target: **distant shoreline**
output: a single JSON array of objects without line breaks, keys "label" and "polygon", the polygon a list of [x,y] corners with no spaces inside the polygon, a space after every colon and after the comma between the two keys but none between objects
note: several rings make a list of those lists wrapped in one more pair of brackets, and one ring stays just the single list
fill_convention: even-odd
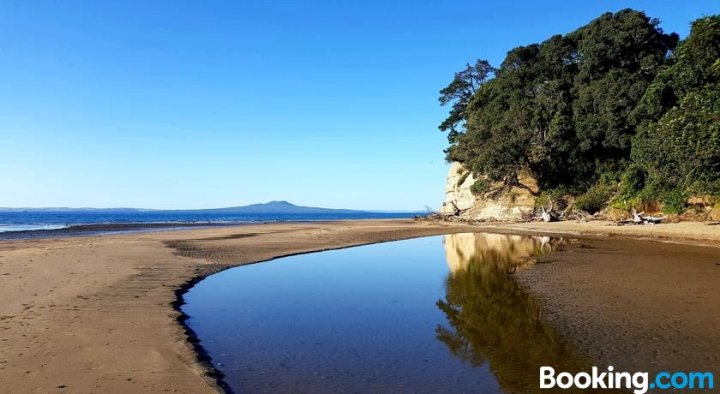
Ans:
[{"label": "distant shoreline", "polygon": [[[409,219],[421,214],[417,212],[388,212],[336,211],[321,210],[291,206],[292,209],[306,209],[306,212],[294,211],[274,211],[241,213],[210,211],[154,211],[132,212],[115,210],[77,211],[32,211],[0,212],[0,239],[14,239],[83,236],[137,232],[162,231],[173,229],[232,226],[256,223],[331,221],[342,220],[399,219]],[[280,207],[275,204],[274,208],[288,208],[287,204]]]},{"label": "distant shoreline", "polygon": [[143,223],[139,222],[137,223],[118,223],[96,224],[76,224],[58,228],[43,228],[27,230],[10,231],[0,232],[0,240],[12,240],[42,238],[81,236],[87,236],[108,234],[129,233],[150,231],[171,230],[177,230],[208,227],[233,226],[245,224],[240,222],[226,223],[201,222],[195,223]]},{"label": "distant shoreline", "polygon": [[[217,227],[230,227],[248,225],[259,225],[275,223],[307,223],[328,222],[348,220],[358,220],[356,219],[319,219],[317,220],[278,220],[235,222],[184,222],[144,223],[140,222],[134,223],[81,224],[74,225],[58,228],[41,228],[37,229],[0,232],[0,240],[16,240],[73,237],[104,235],[125,234],[159,231],[167,231],[186,230]],[[392,219],[374,219],[360,219],[363,220],[394,220]]]}]

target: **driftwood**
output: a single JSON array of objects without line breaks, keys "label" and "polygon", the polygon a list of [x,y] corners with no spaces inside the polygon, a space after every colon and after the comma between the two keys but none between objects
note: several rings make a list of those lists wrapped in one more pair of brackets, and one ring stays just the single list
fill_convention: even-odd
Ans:
[{"label": "driftwood", "polygon": [[553,214],[554,213],[550,210],[546,210],[543,206],[541,209],[542,209],[539,217],[542,221],[547,222],[553,222],[558,220],[557,216]]},{"label": "driftwood", "polygon": [[442,203],[445,205],[450,204],[452,207],[452,212],[447,213],[435,212],[429,212],[427,215],[428,218],[437,220],[452,221],[462,221],[466,220],[460,215],[467,211],[471,208],[463,209],[459,209],[454,200],[448,203]]},{"label": "driftwood", "polygon": [[539,219],[545,222],[553,222],[558,221],[559,217],[558,216],[553,210],[553,201],[549,197],[548,202],[549,205],[547,209],[545,207],[541,207],[541,211],[539,215]]},{"label": "driftwood", "polygon": [[645,213],[643,212],[638,213],[634,208],[632,214],[633,218],[625,220],[618,222],[624,224],[647,225],[652,225],[661,223],[667,216],[645,216]]},{"label": "driftwood", "polygon": [[573,219],[577,221],[578,222],[586,222],[595,219],[597,216],[597,214],[591,214],[586,211],[582,210],[573,210],[575,211],[571,212],[567,215],[567,219],[573,220]]},{"label": "driftwood", "polygon": [[454,211],[454,216],[459,216],[462,211],[459,209],[454,201],[449,202],[451,203]]}]

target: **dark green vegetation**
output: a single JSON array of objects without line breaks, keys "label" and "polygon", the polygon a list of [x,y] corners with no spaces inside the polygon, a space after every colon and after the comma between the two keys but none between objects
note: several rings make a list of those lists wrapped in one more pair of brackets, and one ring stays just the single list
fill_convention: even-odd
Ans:
[{"label": "dark green vegetation", "polygon": [[456,74],[450,85],[440,91],[440,103],[452,105],[449,116],[439,127],[448,133],[450,146],[446,151],[448,160],[461,162],[480,178],[510,186],[519,184],[519,174],[526,172],[537,179],[541,192],[550,195],[578,195],[575,207],[592,212],[600,210],[612,202],[618,207],[661,207],[670,213],[684,209],[688,197],[701,195],[720,196],[720,16],[705,17],[694,22],[690,36],[679,42],[677,34],[667,34],[658,27],[660,22],[632,9],[614,13],[606,13],[570,34],[554,36],[543,42],[512,49],[497,69],[484,60]]}]

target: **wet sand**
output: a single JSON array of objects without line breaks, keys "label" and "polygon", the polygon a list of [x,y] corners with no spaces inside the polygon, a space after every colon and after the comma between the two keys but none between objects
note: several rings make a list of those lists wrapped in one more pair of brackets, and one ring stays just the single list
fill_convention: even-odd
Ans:
[{"label": "wet sand", "polygon": [[532,269],[521,272],[516,276],[543,305],[547,319],[581,350],[590,355],[599,367],[614,366],[616,370],[657,372],[662,371],[720,371],[720,249],[712,247],[681,245],[664,242],[620,239],[581,239],[579,246],[555,254]]},{"label": "wet sand", "polygon": [[521,272],[516,278],[543,304],[547,319],[601,367],[610,365],[630,371],[695,370],[720,372],[720,286],[720,225],[692,222],[638,226],[632,225],[618,226],[613,223],[598,221],[592,222],[521,223],[504,226],[502,231],[527,231],[579,236],[580,246],[553,254],[533,269]]},{"label": "wet sand", "polygon": [[193,280],[223,268],[293,254],[392,240],[470,230],[465,226],[404,220],[381,220],[325,223],[290,223],[242,226],[166,232],[65,238],[0,241],[0,380],[3,392],[176,392],[197,393],[218,391],[215,381],[198,359],[179,320],[180,315],[173,306],[177,292]]},{"label": "wet sand", "polygon": [[[588,348],[588,353],[621,366],[645,365],[651,359],[662,363],[658,368],[671,368],[670,361],[687,370],[689,361],[704,369],[717,369],[720,344],[714,337],[720,327],[720,297],[714,285],[720,282],[720,249],[655,242],[641,242],[618,237],[643,237],[720,246],[720,227],[696,223],[617,227],[602,223],[564,223],[470,226],[452,223],[418,222],[407,220],[383,220],[322,223],[287,223],[87,237],[0,241],[0,358],[0,381],[8,392],[45,392],[63,390],[70,392],[212,392],[220,389],[198,359],[173,306],[177,293],[195,279],[224,268],[299,253],[436,234],[479,231],[569,234],[582,237],[584,246],[552,255],[550,262],[517,277],[546,305],[548,318],[572,336],[573,341]],[[677,353],[652,353],[658,348]]]}]

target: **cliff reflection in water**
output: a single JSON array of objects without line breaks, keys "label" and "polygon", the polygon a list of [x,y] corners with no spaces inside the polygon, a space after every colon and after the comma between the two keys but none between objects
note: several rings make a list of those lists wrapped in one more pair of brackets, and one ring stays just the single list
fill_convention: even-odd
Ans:
[{"label": "cliff reflection in water", "polygon": [[513,273],[534,265],[536,257],[549,252],[567,242],[560,239],[498,234],[465,233],[444,236],[445,250],[450,272],[446,280],[446,299],[438,301],[437,305],[446,315],[449,327],[439,325],[436,329],[437,338],[445,344],[455,356],[475,366],[487,363],[505,391],[538,391],[538,366],[549,365],[561,370],[576,370],[586,367],[588,363],[580,358],[554,329],[543,322],[539,303],[528,294],[514,279]]}]

